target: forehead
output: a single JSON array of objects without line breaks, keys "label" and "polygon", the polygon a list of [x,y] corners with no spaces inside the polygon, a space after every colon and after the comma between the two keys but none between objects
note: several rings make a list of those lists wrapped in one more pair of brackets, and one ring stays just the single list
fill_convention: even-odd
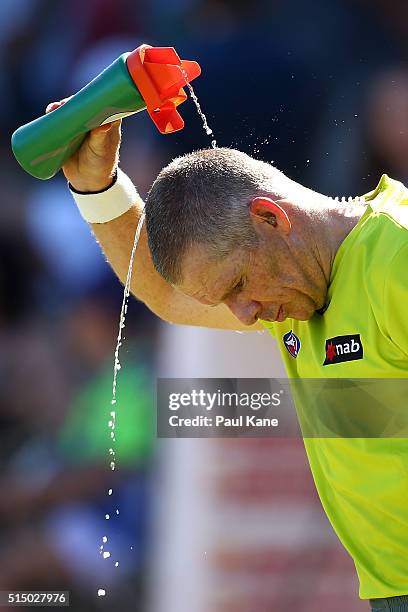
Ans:
[{"label": "forehead", "polygon": [[183,259],[182,272],[183,277],[182,282],[178,287],[182,292],[194,298],[217,302],[224,294],[229,285],[239,276],[243,269],[245,262],[245,252],[237,250],[226,257],[216,260],[210,256],[204,247],[199,247],[195,246],[190,249]]}]

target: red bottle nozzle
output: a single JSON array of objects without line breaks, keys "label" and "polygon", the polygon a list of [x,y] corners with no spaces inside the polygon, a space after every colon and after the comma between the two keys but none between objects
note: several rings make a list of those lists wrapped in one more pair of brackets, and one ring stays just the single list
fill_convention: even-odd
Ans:
[{"label": "red bottle nozzle", "polygon": [[181,60],[173,47],[154,47],[144,44],[129,54],[126,61],[129,72],[145,102],[149,114],[161,133],[169,133],[177,131],[184,127],[184,121],[176,109],[176,107],[187,99],[183,86],[201,74],[201,68],[197,62],[185,60]]}]

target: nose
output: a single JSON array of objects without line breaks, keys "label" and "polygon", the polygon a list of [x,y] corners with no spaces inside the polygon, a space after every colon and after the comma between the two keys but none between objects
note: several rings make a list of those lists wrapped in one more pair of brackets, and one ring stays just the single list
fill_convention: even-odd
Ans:
[{"label": "nose", "polygon": [[246,299],[241,296],[233,297],[227,298],[224,302],[235,316],[245,325],[251,325],[256,322],[261,311],[261,305],[258,301],[250,300]]}]

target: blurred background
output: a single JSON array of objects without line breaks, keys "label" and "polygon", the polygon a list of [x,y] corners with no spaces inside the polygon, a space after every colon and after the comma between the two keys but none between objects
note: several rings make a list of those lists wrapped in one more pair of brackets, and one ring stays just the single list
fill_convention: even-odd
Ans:
[{"label": "blurred background", "polygon": [[[193,85],[219,145],[234,147],[273,163],[294,179],[330,195],[358,195],[374,189],[383,171],[400,180],[408,180],[408,80],[407,63],[408,5],[405,0],[258,0],[255,4],[239,0],[72,0],[2,0],[0,7],[0,160],[1,203],[0,210],[0,589],[62,589],[71,591],[71,608],[74,612],[107,610],[147,612],[315,612],[319,610],[361,612],[369,606],[358,599],[353,564],[336,539],[320,508],[300,440],[156,440],[154,393],[156,377],[284,376],[275,343],[266,333],[246,335],[170,326],[156,319],[134,298],[128,312],[118,389],[115,472],[110,469],[109,419],[113,365],[122,290],[70,198],[62,175],[41,183],[25,174],[10,154],[10,135],[19,126],[42,114],[47,104],[75,92],[121,54],[144,42],[159,46],[175,46],[181,57],[200,62],[204,73]],[[121,164],[144,196],[158,171],[176,155],[211,144],[191,101],[180,107],[187,127],[175,135],[161,136],[144,112],[124,121]]]}]

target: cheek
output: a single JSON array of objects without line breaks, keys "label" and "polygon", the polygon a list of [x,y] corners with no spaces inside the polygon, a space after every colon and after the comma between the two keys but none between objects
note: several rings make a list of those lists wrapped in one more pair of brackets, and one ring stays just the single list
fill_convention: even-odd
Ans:
[{"label": "cheek", "polygon": [[276,256],[271,254],[258,255],[258,256],[250,264],[248,277],[251,278],[254,286],[259,286],[266,287],[272,285],[276,286],[278,283],[280,274],[279,273],[280,268]]},{"label": "cheek", "polygon": [[277,252],[273,251],[261,255],[258,253],[256,258],[252,259],[248,275],[247,293],[255,301],[275,303],[279,300],[286,301],[296,301],[302,298],[302,293],[297,293],[296,288],[303,285],[299,276],[299,270],[293,265],[293,261],[287,253],[279,255]]},{"label": "cheek", "polygon": [[280,281],[279,275],[272,266],[268,269],[264,266],[258,264],[258,265],[253,268],[247,278],[247,284],[245,288],[245,293],[248,297],[250,299],[260,302],[275,302],[276,300],[282,292],[283,286]]}]

